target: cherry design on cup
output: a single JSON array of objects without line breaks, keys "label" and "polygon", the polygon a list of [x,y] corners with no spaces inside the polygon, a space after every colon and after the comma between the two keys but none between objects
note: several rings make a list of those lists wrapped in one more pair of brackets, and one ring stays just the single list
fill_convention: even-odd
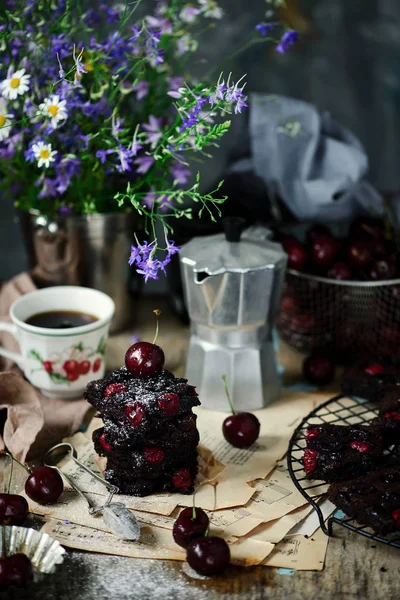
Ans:
[{"label": "cherry design on cup", "polygon": [[87,377],[100,370],[105,352],[105,336],[103,336],[100,341],[96,349],[84,345],[83,341],[68,347],[63,351],[59,353],[53,353],[48,357],[44,357],[34,348],[30,349],[28,353],[28,357],[37,360],[41,365],[37,370],[45,370],[52,382],[58,384],[67,384],[75,382],[82,377]]}]

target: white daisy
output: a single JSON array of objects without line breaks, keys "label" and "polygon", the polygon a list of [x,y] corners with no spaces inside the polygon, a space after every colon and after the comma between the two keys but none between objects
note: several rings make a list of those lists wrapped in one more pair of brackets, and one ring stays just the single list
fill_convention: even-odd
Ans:
[{"label": "white daisy", "polygon": [[52,144],[46,144],[41,141],[36,144],[33,144],[32,149],[35,157],[38,161],[38,168],[43,166],[47,168],[50,166],[50,163],[55,161],[54,157],[57,153],[57,151],[52,151]]},{"label": "white daisy", "polygon": [[27,92],[29,88],[30,75],[25,74],[25,69],[20,69],[12,74],[9,78],[5,79],[0,85],[2,91],[2,95],[7,98],[11,100],[15,100],[18,96],[23,94]]},{"label": "white daisy", "polygon": [[221,7],[220,8],[215,0],[198,0],[199,5],[200,5],[203,16],[210,18],[219,19],[223,17],[224,13]]},{"label": "white daisy", "polygon": [[4,139],[8,138],[11,130],[11,120],[15,117],[11,114],[7,113],[7,107],[6,103],[4,99],[0,98],[0,141],[4,140]]},{"label": "white daisy", "polygon": [[51,120],[51,124],[54,129],[57,128],[59,122],[64,120],[68,118],[68,113],[66,109],[66,100],[60,100],[60,97],[57,95],[52,95],[39,105],[39,109],[37,113],[38,116],[48,116]]}]

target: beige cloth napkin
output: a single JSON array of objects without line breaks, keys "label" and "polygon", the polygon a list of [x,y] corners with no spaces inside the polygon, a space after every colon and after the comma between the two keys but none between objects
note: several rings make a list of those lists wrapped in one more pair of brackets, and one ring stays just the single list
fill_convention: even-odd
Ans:
[{"label": "beige cloth napkin", "polygon": [[[71,435],[77,431],[91,409],[84,398],[74,400],[68,399],[47,398],[25,380],[21,372],[10,360],[0,357],[0,409],[7,409],[7,414],[3,434],[0,433],[0,449],[7,448],[18,460],[32,459],[40,456],[47,449],[65,437]],[[0,288],[0,321],[9,321],[9,310],[12,303],[20,296],[36,289],[32,280],[28,274],[24,273],[17,276]],[[10,350],[18,351],[18,344],[14,337],[6,332],[0,332],[0,345]]]}]

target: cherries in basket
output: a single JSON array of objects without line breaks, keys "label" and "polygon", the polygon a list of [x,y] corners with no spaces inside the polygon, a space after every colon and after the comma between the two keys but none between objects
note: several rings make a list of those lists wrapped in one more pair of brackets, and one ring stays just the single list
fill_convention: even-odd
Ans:
[{"label": "cherries in basket", "polygon": [[400,255],[393,240],[390,232],[383,221],[370,218],[359,218],[352,223],[346,238],[336,238],[325,225],[316,224],[309,228],[304,242],[297,239],[293,236],[284,234],[278,236],[288,256],[288,268],[341,281],[351,280],[374,281],[394,279],[400,276]]}]

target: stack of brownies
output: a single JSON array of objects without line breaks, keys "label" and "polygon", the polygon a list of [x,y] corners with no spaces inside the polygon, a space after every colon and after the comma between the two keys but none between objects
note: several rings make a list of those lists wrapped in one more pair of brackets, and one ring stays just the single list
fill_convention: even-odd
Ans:
[{"label": "stack of brownies", "polygon": [[328,423],[309,425],[306,435],[306,447],[303,460],[307,478],[333,482],[328,491],[328,498],[346,514],[360,523],[370,527],[377,533],[384,535],[400,530],[400,387],[400,369],[388,360],[378,360],[357,363],[346,372],[342,382],[342,390],[345,394],[369,399],[378,403],[378,415],[367,424],[359,425],[336,425]]},{"label": "stack of brownies", "polygon": [[93,433],[95,449],[99,455],[107,457],[105,479],[117,487],[121,493],[141,496],[164,491],[186,493],[192,493],[197,472],[197,447],[199,440],[199,435],[196,425],[196,416],[192,411],[193,407],[200,404],[195,388],[187,384],[187,380],[175,378],[173,374],[165,370],[149,377],[134,376],[125,366],[116,370],[103,379],[90,382],[86,391],[86,398],[99,412],[103,420],[104,426]]}]

